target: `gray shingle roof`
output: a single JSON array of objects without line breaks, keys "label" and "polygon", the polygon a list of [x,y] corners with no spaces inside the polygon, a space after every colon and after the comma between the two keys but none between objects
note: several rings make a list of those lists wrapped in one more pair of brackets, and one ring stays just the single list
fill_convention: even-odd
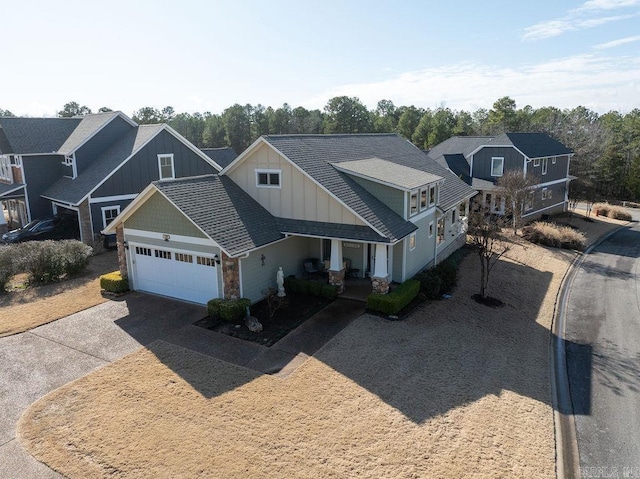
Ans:
[{"label": "gray shingle roof", "polygon": [[383,182],[392,185],[401,189],[410,190],[434,183],[442,179],[441,177],[436,175],[378,158],[372,158],[370,159],[358,160],[336,163],[332,163],[338,170],[356,174],[379,182]]},{"label": "gray shingle roof", "polygon": [[[454,170],[447,161],[445,155],[451,155],[462,154],[465,158],[473,151],[480,146],[486,144],[493,139],[492,137],[478,136],[454,136],[435,146],[427,152],[428,156],[442,166],[446,168],[450,168],[457,176],[463,172]],[[462,169],[465,165],[459,164],[457,169]],[[469,174],[469,165],[467,161],[467,166],[466,173]]]},{"label": "gray shingle roof", "polygon": [[0,197],[18,195],[23,195],[25,191],[20,191],[25,185],[21,183],[8,184],[4,183],[0,183]]},{"label": "gray shingle roof", "polygon": [[0,152],[4,154],[23,154],[52,153],[57,152],[81,121],[81,118],[24,118],[0,117],[0,128],[2,132],[0,136]]},{"label": "gray shingle roof", "polygon": [[58,150],[58,153],[62,155],[70,155],[90,137],[102,128],[114,118],[120,115],[120,112],[108,112],[106,113],[90,114],[83,117],[80,122],[74,130],[68,137]]},{"label": "gray shingle roof", "polygon": [[529,158],[537,158],[561,155],[565,155],[573,153],[571,149],[544,133],[506,133],[496,137],[487,144],[492,145],[513,145],[525,154]]},{"label": "gray shingle roof", "polygon": [[215,175],[202,176],[166,181],[157,181],[153,183],[158,189],[163,194],[210,237],[220,245],[229,255],[234,256],[278,240],[285,236],[278,230],[277,219],[229,178]]},{"label": "gray shingle roof", "polygon": [[415,225],[403,219],[377,198],[367,191],[346,173],[337,170],[330,164],[376,157],[445,178],[440,197],[440,208],[447,209],[476,192],[450,172],[430,159],[421,151],[409,142],[395,134],[361,134],[359,135],[268,135],[263,138],[272,145],[365,220],[392,242],[399,240],[415,230]]},{"label": "gray shingle roof", "polygon": [[223,148],[201,148],[201,151],[223,168],[227,167],[238,155],[231,147],[225,147]]},{"label": "gray shingle roof", "polygon": [[283,233],[287,233],[304,235],[361,241],[389,243],[389,240],[379,235],[368,226],[340,224],[336,223],[320,222],[304,220],[277,218],[278,229]]},{"label": "gray shingle roof", "polygon": [[101,181],[137,150],[148,141],[162,131],[164,125],[140,125],[129,132],[119,141],[99,157],[84,171],[74,179],[62,177],[43,193],[44,197],[75,205],[79,204],[87,194],[99,185]]}]

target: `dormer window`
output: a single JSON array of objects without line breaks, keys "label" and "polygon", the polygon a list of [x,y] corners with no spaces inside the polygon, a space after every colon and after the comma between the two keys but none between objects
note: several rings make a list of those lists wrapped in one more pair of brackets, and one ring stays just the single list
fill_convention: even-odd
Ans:
[{"label": "dormer window", "polygon": [[430,206],[434,206],[436,203],[436,188],[435,186],[431,186],[429,190],[429,204]]},{"label": "dormer window", "polygon": [[10,162],[11,166],[20,167],[21,167],[22,163],[21,156],[17,155],[12,155],[14,156],[10,156]]},{"label": "dormer window", "polygon": [[422,210],[427,209],[428,205],[428,192],[425,188],[420,191],[420,209]]},{"label": "dormer window", "polygon": [[65,175],[66,177],[74,179],[77,177],[77,171],[75,161],[75,156],[76,155],[73,154],[69,155],[65,155],[64,159],[62,162],[62,164],[70,168],[71,168],[71,174],[69,175]]},{"label": "dormer window", "polygon": [[281,170],[277,169],[255,169],[256,175],[256,186],[260,188],[281,188]]},{"label": "dormer window", "polygon": [[12,182],[13,181],[11,168],[11,164],[10,160],[8,156],[0,156],[0,179],[5,181]]},{"label": "dormer window", "polygon": [[159,180],[175,179],[174,160],[174,154],[158,154],[159,174]]},{"label": "dormer window", "polygon": [[412,192],[410,196],[410,215],[415,215],[418,211],[418,192]]}]

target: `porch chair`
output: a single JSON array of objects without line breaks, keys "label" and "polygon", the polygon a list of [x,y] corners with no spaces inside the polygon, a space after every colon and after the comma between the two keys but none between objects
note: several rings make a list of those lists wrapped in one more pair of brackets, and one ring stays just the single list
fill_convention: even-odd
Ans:
[{"label": "porch chair", "polygon": [[317,277],[319,273],[318,269],[315,268],[313,262],[308,261],[303,263],[305,274],[306,272],[307,279],[310,279],[311,275],[315,275]]}]

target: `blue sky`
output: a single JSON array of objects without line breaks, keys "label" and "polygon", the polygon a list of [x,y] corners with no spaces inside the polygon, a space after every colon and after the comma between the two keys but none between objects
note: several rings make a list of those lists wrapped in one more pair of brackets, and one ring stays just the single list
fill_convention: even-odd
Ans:
[{"label": "blue sky", "polygon": [[282,103],[321,109],[331,97],[339,95],[357,96],[372,109],[380,99],[391,99],[395,104],[473,110],[490,107],[497,98],[509,95],[519,106],[572,108],[580,104],[602,113],[615,109],[624,113],[640,106],[640,0],[534,1],[495,0],[421,1],[344,0],[196,1],[85,1],[0,0],[3,23],[3,70],[0,76],[0,107],[19,115],[52,116],[68,101],[76,101],[95,110],[104,106],[130,113],[143,106],[173,106],[176,111],[218,113],[234,103],[279,107]]}]

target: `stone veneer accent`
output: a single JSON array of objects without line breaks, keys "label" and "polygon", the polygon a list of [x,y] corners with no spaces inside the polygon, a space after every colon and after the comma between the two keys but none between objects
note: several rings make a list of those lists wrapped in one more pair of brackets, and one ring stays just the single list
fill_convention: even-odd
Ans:
[{"label": "stone veneer accent", "polygon": [[122,223],[116,226],[117,255],[118,259],[119,270],[123,278],[128,277],[128,273],[126,257],[126,252],[124,244],[124,228]]},{"label": "stone veneer accent", "polygon": [[329,284],[337,287],[337,293],[339,294],[343,293],[345,289],[344,285],[346,268],[338,271],[330,270],[328,272],[328,278]]},{"label": "stone veneer accent", "polygon": [[222,259],[221,263],[222,267],[222,276],[224,288],[224,298],[229,299],[236,299],[240,298],[239,266],[239,262],[237,258],[229,258],[226,254],[222,253]]},{"label": "stone veneer accent", "polygon": [[389,281],[388,277],[371,277],[372,285],[372,289],[373,293],[382,294],[387,294],[389,291]]},{"label": "stone veneer accent", "polygon": [[93,243],[93,236],[91,220],[90,208],[88,198],[79,205],[79,217],[80,227],[82,238],[84,243],[90,245]]}]

